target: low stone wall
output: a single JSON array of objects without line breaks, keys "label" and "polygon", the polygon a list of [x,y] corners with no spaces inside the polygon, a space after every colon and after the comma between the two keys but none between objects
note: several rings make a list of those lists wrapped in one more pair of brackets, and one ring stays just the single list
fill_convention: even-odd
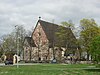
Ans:
[{"label": "low stone wall", "polygon": [[69,64],[92,64],[92,61],[75,61],[71,60],[73,61],[69,60],[64,60],[64,63]]},{"label": "low stone wall", "polygon": [[92,64],[92,61],[79,61],[80,64]]}]

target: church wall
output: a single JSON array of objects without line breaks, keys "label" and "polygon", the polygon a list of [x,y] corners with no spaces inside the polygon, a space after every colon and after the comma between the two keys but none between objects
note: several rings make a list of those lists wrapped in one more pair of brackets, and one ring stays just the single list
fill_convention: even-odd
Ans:
[{"label": "church wall", "polygon": [[58,48],[56,49],[55,47],[55,52],[53,56],[53,49],[51,48],[49,48],[49,40],[48,40],[46,35],[42,27],[39,22],[38,23],[32,35],[32,39],[33,39],[36,46],[37,47],[30,47],[25,49],[24,47],[25,54],[24,52],[25,56],[25,60],[29,60],[30,58],[30,49],[31,51],[31,61],[45,61],[49,60],[49,61],[53,60],[55,54],[55,58],[59,61],[63,58],[61,57],[64,57],[64,52],[66,51],[62,51]]}]

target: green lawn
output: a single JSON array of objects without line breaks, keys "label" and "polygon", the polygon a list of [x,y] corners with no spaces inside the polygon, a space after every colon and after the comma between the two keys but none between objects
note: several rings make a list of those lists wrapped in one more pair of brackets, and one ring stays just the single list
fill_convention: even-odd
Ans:
[{"label": "green lawn", "polygon": [[16,66],[0,66],[0,75],[100,75],[100,69],[92,69],[95,67],[93,65],[89,65],[85,64],[86,65],[82,64],[84,65],[80,64],[82,65],[78,64],[75,64],[71,65],[72,64],[67,65],[61,64],[32,64],[34,65],[20,66],[18,67],[20,68],[16,68]]}]

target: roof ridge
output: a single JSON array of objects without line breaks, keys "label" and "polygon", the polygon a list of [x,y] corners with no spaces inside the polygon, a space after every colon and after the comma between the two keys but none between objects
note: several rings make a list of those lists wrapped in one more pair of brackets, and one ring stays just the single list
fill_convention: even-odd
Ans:
[{"label": "roof ridge", "polygon": [[47,23],[54,25],[60,26],[61,25],[50,22],[43,20],[38,20],[38,22],[42,22],[40,21]]}]

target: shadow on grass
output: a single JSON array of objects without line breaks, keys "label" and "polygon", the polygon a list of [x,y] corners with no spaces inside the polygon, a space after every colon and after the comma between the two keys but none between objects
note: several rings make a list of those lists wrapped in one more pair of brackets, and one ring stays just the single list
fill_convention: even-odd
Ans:
[{"label": "shadow on grass", "polygon": [[100,68],[96,68],[92,69],[84,69],[85,71],[96,72],[100,72]]}]

